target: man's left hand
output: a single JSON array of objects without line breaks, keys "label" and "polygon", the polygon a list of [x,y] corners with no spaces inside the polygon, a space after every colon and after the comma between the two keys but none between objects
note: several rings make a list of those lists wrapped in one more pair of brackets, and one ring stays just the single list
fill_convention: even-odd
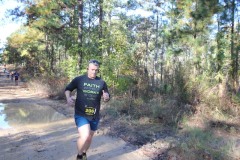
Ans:
[{"label": "man's left hand", "polygon": [[108,101],[110,99],[109,94],[110,93],[108,93],[103,90],[102,89],[103,95],[103,97],[104,101]]}]

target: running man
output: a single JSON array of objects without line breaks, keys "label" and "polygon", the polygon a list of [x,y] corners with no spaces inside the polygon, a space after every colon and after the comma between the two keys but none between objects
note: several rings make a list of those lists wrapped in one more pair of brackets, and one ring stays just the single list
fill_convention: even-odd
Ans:
[{"label": "running man", "polygon": [[66,98],[68,105],[74,105],[74,101],[72,98],[71,93],[75,88],[77,91],[77,97],[75,103],[75,116],[74,114],[75,121],[78,131],[79,136],[77,142],[78,154],[76,160],[87,160],[87,156],[86,153],[89,148],[91,144],[94,133],[98,128],[99,118],[100,120],[100,114],[99,116],[101,97],[105,101],[109,101],[110,97],[108,89],[106,82],[96,75],[99,71],[100,63],[96,60],[90,60],[88,64],[87,73],[86,75],[82,75],[75,78],[66,86],[65,92]]}]

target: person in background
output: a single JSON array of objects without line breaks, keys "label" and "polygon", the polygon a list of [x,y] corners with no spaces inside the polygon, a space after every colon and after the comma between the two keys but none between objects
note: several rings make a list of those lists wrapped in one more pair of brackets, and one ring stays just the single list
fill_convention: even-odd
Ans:
[{"label": "person in background", "polygon": [[99,71],[100,63],[96,60],[90,60],[88,64],[87,70],[87,74],[82,75],[75,78],[66,86],[65,90],[66,100],[69,105],[73,105],[74,101],[70,93],[75,89],[77,90],[77,95],[75,103],[75,116],[74,114],[75,121],[78,131],[79,136],[77,142],[78,154],[76,158],[78,160],[87,160],[87,156],[86,153],[90,146],[92,141],[93,136],[95,132],[98,128],[98,124],[100,119],[100,104],[102,97],[104,101],[110,101],[110,96],[106,82],[96,75]]},{"label": "person in background", "polygon": [[11,71],[10,73],[11,77],[11,81],[13,81],[14,75],[14,71]]},{"label": "person in background", "polygon": [[19,74],[17,70],[14,74],[15,80],[15,84],[17,87],[18,83],[18,82],[20,74]]},{"label": "person in background", "polygon": [[4,65],[4,72],[5,74],[7,70],[6,65],[5,63]]}]

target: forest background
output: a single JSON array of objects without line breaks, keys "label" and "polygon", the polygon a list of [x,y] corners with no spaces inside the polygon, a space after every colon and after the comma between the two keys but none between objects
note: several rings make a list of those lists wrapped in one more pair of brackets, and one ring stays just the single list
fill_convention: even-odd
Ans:
[{"label": "forest background", "polygon": [[[99,74],[108,84],[113,98],[106,112],[113,117],[121,117],[123,121],[122,128],[134,125],[133,132],[139,131],[146,141],[154,141],[161,129],[170,127],[171,132],[185,134],[184,142],[176,145],[182,154],[200,152],[214,158],[226,159],[240,156],[233,148],[240,144],[240,140],[224,146],[226,139],[216,140],[217,136],[214,129],[220,130],[229,135],[238,136],[240,132],[239,117],[240,110],[239,79],[240,22],[239,10],[240,6],[240,0],[125,0],[121,1],[115,0],[20,0],[24,5],[13,10],[9,10],[8,15],[15,20],[25,18],[26,23],[9,37],[0,55],[2,64],[10,64],[14,66],[13,70],[19,70],[23,81],[27,81],[30,88],[54,98],[64,99],[64,88],[69,81],[77,75],[85,73],[89,59],[98,59],[101,63],[101,70]],[[150,127],[148,135],[144,127]],[[144,16],[141,12],[149,13]]]}]

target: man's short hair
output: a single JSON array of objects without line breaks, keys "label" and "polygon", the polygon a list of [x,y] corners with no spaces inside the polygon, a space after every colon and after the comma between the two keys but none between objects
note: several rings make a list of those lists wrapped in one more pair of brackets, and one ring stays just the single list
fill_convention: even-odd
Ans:
[{"label": "man's short hair", "polygon": [[95,60],[96,59],[91,59],[90,61],[89,59],[89,64],[93,64],[97,66],[101,66],[100,65],[99,61]]}]

